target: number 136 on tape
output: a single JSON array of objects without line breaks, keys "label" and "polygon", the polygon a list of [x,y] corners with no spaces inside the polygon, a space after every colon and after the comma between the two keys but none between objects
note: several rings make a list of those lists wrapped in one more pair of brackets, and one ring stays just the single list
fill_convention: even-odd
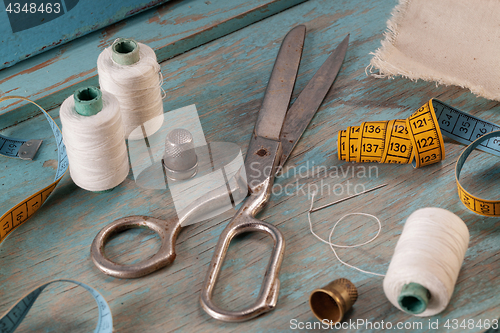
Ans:
[{"label": "number 136 on tape", "polygon": [[479,149],[500,156],[500,126],[469,115],[438,100],[432,99],[407,118],[388,121],[376,121],[364,122],[359,126],[352,126],[338,133],[338,157],[342,160],[358,162],[372,162],[406,164],[411,163],[417,168],[436,163],[445,158],[443,135],[469,146],[464,151],[457,162],[456,177],[460,200],[471,210],[479,214],[487,216],[500,216],[500,201],[480,199],[470,194],[460,185],[459,180],[460,171],[467,157],[473,149]]}]

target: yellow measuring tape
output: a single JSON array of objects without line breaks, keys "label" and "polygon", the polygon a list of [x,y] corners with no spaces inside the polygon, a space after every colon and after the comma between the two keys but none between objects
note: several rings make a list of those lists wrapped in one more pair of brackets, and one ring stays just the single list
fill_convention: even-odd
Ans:
[{"label": "yellow measuring tape", "polygon": [[[49,185],[24,200],[12,208],[0,217],[0,242],[4,240],[6,236],[16,228],[22,224],[38,210],[55,188],[67,170],[68,168],[68,161],[62,135],[57,125],[47,112],[37,104],[28,99],[18,96],[9,96],[0,98],[0,102],[11,99],[19,99],[27,101],[35,105],[42,111],[50,125],[56,140],[58,152],[58,166],[54,181]],[[61,279],[51,281],[39,286],[26,295],[4,314],[0,318],[0,332],[5,333],[13,333],[24,319],[38,297],[46,287],[55,282],[67,282],[75,284],[84,288],[91,294],[97,303],[99,315],[95,333],[112,333],[113,327],[111,311],[108,304],[102,295],[91,287],[85,284],[74,280]],[[0,135],[0,155],[13,158],[22,158],[22,146],[29,141],[21,139],[16,139],[10,138]]]},{"label": "yellow measuring tape", "polygon": [[[5,239],[7,235],[23,223],[37,211],[46,200],[55,188],[68,168],[68,161],[65,146],[63,142],[62,135],[57,125],[47,112],[37,104],[26,98],[18,96],[8,96],[0,98],[0,102],[12,99],[20,99],[31,103],[37,106],[42,111],[50,125],[56,141],[58,152],[58,166],[54,181],[50,184],[24,200],[20,203],[16,205],[0,217],[0,243]],[[27,140],[15,139],[0,136],[0,155],[15,158],[21,158],[19,151],[21,147]]]},{"label": "yellow measuring tape", "polygon": [[462,187],[459,181],[460,172],[467,158],[473,150],[484,143],[486,143],[492,146],[496,146],[500,153],[500,131],[497,130],[480,137],[467,147],[461,154],[456,164],[456,171],[455,173],[457,186],[460,199],[464,205],[475,213],[486,216],[500,216],[500,200],[491,200],[481,199],[471,194]]},{"label": "yellow measuring tape", "polygon": [[459,182],[460,171],[467,157],[475,148],[500,156],[500,131],[500,126],[469,115],[438,100],[432,99],[407,118],[387,121],[376,121],[364,122],[359,126],[352,126],[338,132],[338,156],[340,160],[359,162],[372,162],[405,164],[412,163],[417,168],[439,162],[445,158],[443,135],[470,146],[463,152],[457,163],[456,178],[460,199],[467,208],[478,214],[488,216],[500,216],[500,201],[484,200],[473,196],[463,189]]},{"label": "yellow measuring tape", "polygon": [[359,126],[350,127],[338,133],[338,155],[341,160],[360,162],[373,162],[407,164],[415,160],[415,167],[420,167],[441,161],[445,156],[443,140],[432,104],[432,100],[419,109],[408,118],[404,120],[378,121],[364,122]]}]

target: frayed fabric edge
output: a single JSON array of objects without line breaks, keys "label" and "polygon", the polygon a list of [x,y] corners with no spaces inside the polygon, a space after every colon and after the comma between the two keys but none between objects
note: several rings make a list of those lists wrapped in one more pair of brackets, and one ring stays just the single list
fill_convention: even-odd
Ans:
[{"label": "frayed fabric edge", "polygon": [[[391,13],[391,18],[387,22],[387,29],[384,33],[385,41],[393,45],[399,33],[399,26],[404,20],[405,15],[410,4],[412,0],[400,0],[399,4],[395,6]],[[382,47],[383,49],[384,43]]]},{"label": "frayed fabric edge", "polygon": [[[392,65],[388,62],[384,60],[390,52],[392,48],[396,49],[394,45],[399,32],[399,26],[404,20],[404,18],[411,0],[400,0],[399,4],[394,7],[391,13],[391,17],[387,22],[387,29],[384,33],[384,39],[381,43],[381,47],[374,52],[369,53],[374,56],[373,57],[369,64],[365,69],[365,74],[380,78],[392,78],[397,75],[404,75],[402,70]],[[379,73],[374,73],[373,68],[378,69]]]},{"label": "frayed fabric edge", "polygon": [[[500,96],[494,94],[487,91],[481,86],[473,85],[468,82],[464,82],[455,78],[445,75],[440,76],[424,74],[417,74],[411,71],[405,70],[392,64],[385,60],[392,51],[396,50],[395,44],[399,33],[399,27],[403,21],[408,8],[412,0],[400,0],[399,4],[395,6],[391,13],[391,17],[387,22],[387,29],[384,33],[384,38],[381,42],[381,47],[374,52],[369,53],[373,56],[369,64],[365,69],[366,76],[372,76],[376,78],[382,78],[393,79],[398,75],[415,82],[421,79],[430,82],[434,82],[438,85],[443,85],[447,86],[451,85],[458,86],[462,88],[468,89],[476,96],[492,100],[500,101]],[[378,69],[378,73],[374,72]]]},{"label": "frayed fabric edge", "polygon": [[[421,73],[417,74],[411,71],[404,70],[389,63],[383,60],[375,53],[370,53],[375,56],[365,70],[366,74],[378,78],[382,78],[393,79],[397,76],[401,76],[406,79],[416,82],[420,79],[429,82],[435,82],[436,86],[441,85],[450,86],[450,85],[459,87],[470,90],[474,95],[491,100],[500,101],[500,96],[494,94],[485,90],[482,86],[477,85],[473,85],[469,82],[465,82],[456,78],[440,73],[440,76]],[[373,67],[377,68],[379,73],[374,73]]]}]

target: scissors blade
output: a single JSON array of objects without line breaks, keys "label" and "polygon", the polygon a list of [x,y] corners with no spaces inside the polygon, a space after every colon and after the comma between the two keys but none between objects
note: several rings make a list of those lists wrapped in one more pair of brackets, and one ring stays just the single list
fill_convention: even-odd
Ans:
[{"label": "scissors blade", "polygon": [[300,63],[306,30],[305,25],[299,25],[291,30],[285,37],[280,48],[266,91],[258,116],[254,131],[256,136],[258,136],[279,141],[281,129],[288,109],[292,93],[294,88],[298,70]]},{"label": "scissors blade", "polygon": [[279,166],[282,167],[288,158],[300,138],[322,103],[333,83],[339,71],[345,57],[349,41],[349,33],[319,69],[298,97],[288,112],[283,127],[281,135],[282,153]]}]

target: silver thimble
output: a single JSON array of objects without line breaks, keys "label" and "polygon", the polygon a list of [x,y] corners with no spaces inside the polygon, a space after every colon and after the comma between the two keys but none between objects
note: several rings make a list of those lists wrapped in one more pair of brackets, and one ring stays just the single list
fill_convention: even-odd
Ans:
[{"label": "silver thimble", "polygon": [[165,150],[162,161],[165,172],[168,177],[173,180],[183,180],[191,178],[197,173],[198,161],[194,146],[193,136],[190,132],[184,129],[175,129],[167,134],[165,142]]}]

